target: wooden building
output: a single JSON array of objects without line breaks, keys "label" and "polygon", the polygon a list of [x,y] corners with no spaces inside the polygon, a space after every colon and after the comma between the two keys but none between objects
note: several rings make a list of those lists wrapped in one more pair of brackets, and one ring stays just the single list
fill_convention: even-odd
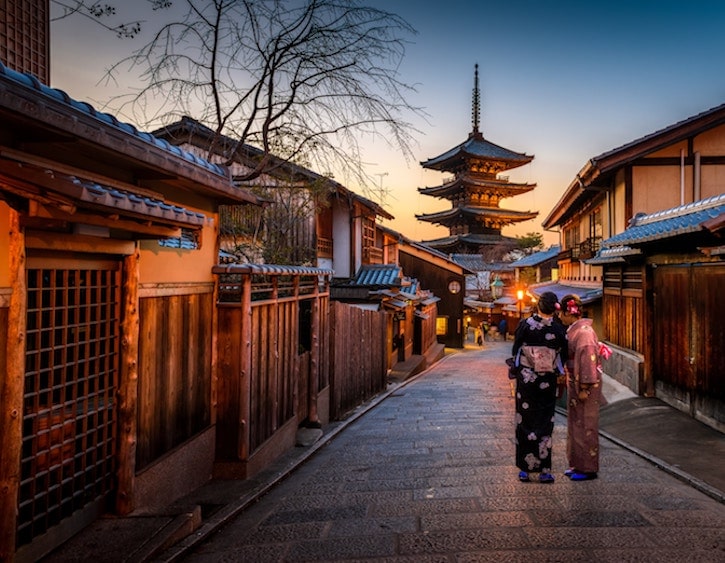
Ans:
[{"label": "wooden building", "polygon": [[[662,349],[654,347],[657,327],[652,321],[661,314],[662,299],[654,300],[652,281],[656,278],[667,286],[675,281],[653,272],[664,272],[665,254],[651,246],[657,257],[631,259],[620,255],[614,264],[612,254],[624,250],[614,249],[600,253],[605,243],[616,246],[617,237],[646,217],[653,223],[669,214],[686,214],[685,207],[725,194],[725,104],[708,110],[590,159],[575,177],[543,223],[545,229],[559,229],[562,250],[558,257],[559,284],[590,291],[596,288],[604,294],[592,309],[598,334],[612,345],[614,354],[605,367],[606,372],[639,394],[657,395],[664,399],[675,386],[658,385]],[[706,269],[712,268],[717,279],[721,281],[724,271],[715,259]],[[722,355],[722,340],[709,343],[713,348],[706,355]],[[701,366],[702,356],[693,351],[682,356]],[[681,381],[689,380],[690,367],[683,372],[666,378]],[[687,255],[673,247],[673,261],[683,263]],[[657,244],[676,243],[679,239],[666,234]],[[704,262],[702,255],[697,255],[692,264]],[[684,340],[675,347],[684,352]],[[672,403],[686,404],[680,397]],[[687,412],[693,409],[693,402],[688,402]],[[683,368],[681,361],[667,367],[679,366]],[[705,272],[697,267],[692,272]]]},{"label": "wooden building", "polygon": [[0,65],[0,255],[0,373],[0,433],[2,440],[0,471],[0,544],[4,561],[18,548],[18,560],[32,560],[106,511],[126,513],[143,506],[162,505],[205,482],[211,474],[214,446],[216,360],[212,345],[216,338],[215,286],[212,268],[218,257],[218,205],[258,203],[256,196],[233,186],[228,170],[192,155],[42,83],[34,77]]},{"label": "wooden building", "polygon": [[[725,193],[705,199],[650,214],[637,214],[626,230],[602,242],[602,249],[591,262],[603,266],[605,332],[612,343],[631,339],[630,329],[641,335],[642,341],[637,345],[644,359],[641,373],[652,377],[626,381],[632,388],[643,386],[645,393],[654,395],[716,429],[725,432],[725,322],[725,302],[721,293],[725,276]],[[616,357],[605,364],[608,371],[617,372],[621,363]],[[637,327],[622,321],[629,317],[638,319]],[[635,285],[641,279],[641,289]]]},{"label": "wooden building", "polygon": [[355,193],[333,180],[303,167],[272,156],[267,170],[260,177],[250,180],[242,180],[263,156],[262,150],[248,145],[239,146],[236,140],[224,135],[220,135],[188,116],[155,132],[154,135],[201,157],[217,162],[230,161],[231,174],[240,186],[250,189],[264,201],[264,207],[236,206],[223,206],[220,211],[220,245],[223,250],[236,255],[239,262],[310,265],[333,271],[333,278],[345,282],[353,278],[362,265],[384,263],[382,240],[377,240],[376,223],[379,216],[389,220],[395,218],[376,203]]}]

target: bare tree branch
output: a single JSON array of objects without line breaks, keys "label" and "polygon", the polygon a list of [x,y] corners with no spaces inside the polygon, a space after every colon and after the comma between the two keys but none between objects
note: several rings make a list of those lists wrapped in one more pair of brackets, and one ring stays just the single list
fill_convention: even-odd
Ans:
[{"label": "bare tree branch", "polygon": [[298,162],[302,159],[324,174],[337,168],[364,185],[372,183],[361,159],[360,136],[381,139],[411,161],[414,128],[406,116],[425,114],[406,100],[416,89],[400,80],[398,72],[408,39],[416,31],[402,18],[390,12],[364,6],[359,0],[183,0],[184,15],[161,26],[147,43],[109,69],[109,78],[130,69],[139,73],[142,86],[129,95],[114,100],[139,123],[154,127],[167,125],[188,114],[217,133],[238,140],[237,148],[226,154],[229,163],[242,154],[241,149],[246,144],[262,149],[262,156],[251,165],[245,180],[253,179],[270,170],[271,156]]},{"label": "bare tree branch", "polygon": [[[118,13],[114,4],[98,1],[76,0],[51,0],[52,5],[57,9],[58,15],[52,18],[52,22],[76,15],[87,18],[103,28],[114,33],[118,38],[135,38],[141,31],[144,20],[134,20],[117,24],[107,23],[109,19],[113,19]],[[147,0],[151,9],[156,10],[168,8],[173,4],[170,0]]]}]

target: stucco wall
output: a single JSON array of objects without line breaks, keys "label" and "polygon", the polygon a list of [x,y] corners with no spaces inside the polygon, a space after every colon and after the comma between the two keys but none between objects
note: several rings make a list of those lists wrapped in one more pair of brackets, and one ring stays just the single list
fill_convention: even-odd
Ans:
[{"label": "stucco wall", "polygon": [[207,211],[201,211],[210,219],[202,229],[200,249],[190,250],[162,247],[156,239],[143,240],[140,244],[141,255],[140,260],[140,283],[144,284],[153,283],[207,282],[213,280],[211,269],[218,261],[216,217]]},{"label": "stucco wall", "polygon": [[[652,213],[681,205],[680,198],[680,168],[676,166],[659,166],[655,167],[633,167],[633,177],[632,210],[633,214],[642,213]],[[692,202],[692,174],[685,172],[685,185],[686,203]]]}]

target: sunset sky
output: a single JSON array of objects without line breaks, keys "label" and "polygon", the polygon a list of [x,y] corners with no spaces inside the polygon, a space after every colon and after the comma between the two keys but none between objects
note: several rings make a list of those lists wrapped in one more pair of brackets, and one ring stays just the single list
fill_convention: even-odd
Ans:
[{"label": "sunset sky", "polygon": [[[445,236],[448,230],[417,221],[414,215],[449,209],[449,202],[418,194],[417,188],[438,185],[445,175],[423,170],[419,163],[438,155],[464,141],[471,130],[471,99],[475,64],[479,65],[481,100],[481,129],[486,139],[515,151],[536,156],[532,163],[509,173],[511,180],[538,184],[532,193],[502,201],[503,208],[539,211],[538,219],[503,230],[509,236],[542,231],[541,223],[588,159],[725,102],[725,3],[720,1],[618,0],[585,2],[516,0],[492,1],[367,0],[366,4],[399,14],[417,30],[400,69],[402,81],[416,85],[417,93],[409,98],[412,105],[423,106],[429,118],[413,122],[418,131],[414,162],[407,162],[382,143],[370,146],[366,156],[370,173],[378,177],[389,194],[383,205],[397,218],[386,225],[417,241]],[[64,90],[72,97],[100,105],[116,92],[99,85],[104,69],[130,52],[134,45],[74,18],[52,24],[52,86]],[[139,0],[119,2],[119,12],[127,17]],[[545,233],[546,244],[558,242],[557,233]],[[362,194],[357,185],[346,186]]]}]

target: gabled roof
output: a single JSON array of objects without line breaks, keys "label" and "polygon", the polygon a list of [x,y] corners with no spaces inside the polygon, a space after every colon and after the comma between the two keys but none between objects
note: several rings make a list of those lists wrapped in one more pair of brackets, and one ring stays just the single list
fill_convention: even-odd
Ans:
[{"label": "gabled roof", "polygon": [[472,132],[466,141],[444,153],[421,163],[424,168],[446,171],[456,168],[458,164],[468,159],[472,159],[493,161],[505,164],[504,169],[512,169],[527,164],[533,160],[534,156],[515,152],[490,142],[486,140],[480,132]]},{"label": "gabled roof", "polygon": [[[187,143],[205,151],[214,150],[226,159],[237,148],[238,142],[230,137],[216,132],[191,117],[185,116],[180,120],[155,131],[154,135],[167,139],[174,144],[182,144]],[[318,183],[327,187],[339,197],[356,202],[372,211],[375,215],[389,219],[395,218],[379,204],[357,194],[332,179],[301,166],[271,155],[272,166],[264,173],[287,182],[295,182]],[[253,166],[253,161],[262,157],[264,153],[261,149],[244,143],[236,154],[236,160],[244,165]],[[242,184],[248,186],[255,185],[255,181]],[[217,143],[216,148],[212,147],[212,143]]]},{"label": "gabled roof", "polygon": [[465,268],[455,262],[446,254],[423,243],[413,241],[404,235],[388,227],[381,225],[376,225],[376,229],[388,235],[397,239],[398,247],[399,252],[403,252],[412,255],[423,258],[443,268],[459,274],[474,273],[465,270]]},{"label": "gabled roof", "polygon": [[512,263],[514,268],[520,268],[534,266],[541,264],[549,260],[555,259],[561,250],[560,246],[554,245],[545,250],[533,253]]},{"label": "gabled roof", "polygon": [[722,104],[611,150],[590,159],[579,172],[542,224],[545,229],[561,224],[571,215],[570,210],[579,208],[583,201],[594,198],[598,192],[592,188],[606,187],[610,177],[621,168],[649,154],[725,123],[725,104]]}]

